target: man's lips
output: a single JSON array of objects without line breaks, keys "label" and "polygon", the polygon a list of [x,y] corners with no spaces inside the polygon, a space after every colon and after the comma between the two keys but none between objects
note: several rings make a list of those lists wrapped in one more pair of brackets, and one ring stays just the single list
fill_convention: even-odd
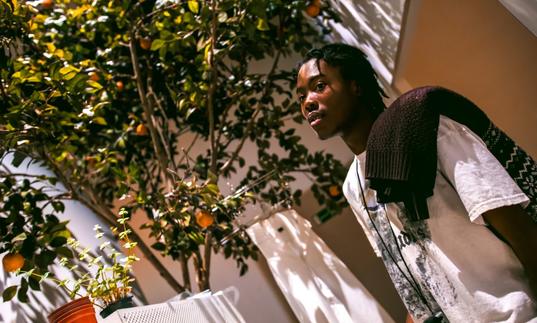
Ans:
[{"label": "man's lips", "polygon": [[307,115],[307,119],[310,124],[312,127],[316,126],[321,122],[323,115],[318,111],[313,111]]}]

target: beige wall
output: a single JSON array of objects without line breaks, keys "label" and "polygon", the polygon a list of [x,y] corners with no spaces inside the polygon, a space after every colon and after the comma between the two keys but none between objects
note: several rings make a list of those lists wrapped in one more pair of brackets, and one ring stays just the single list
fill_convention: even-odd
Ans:
[{"label": "beige wall", "polygon": [[499,1],[487,0],[453,0],[449,1],[429,0],[410,1],[409,13],[402,37],[402,44],[394,84],[396,89],[402,92],[414,87],[425,85],[441,85],[455,90],[466,96],[479,105],[499,127],[505,131],[533,157],[537,157],[537,38],[518,21]]}]

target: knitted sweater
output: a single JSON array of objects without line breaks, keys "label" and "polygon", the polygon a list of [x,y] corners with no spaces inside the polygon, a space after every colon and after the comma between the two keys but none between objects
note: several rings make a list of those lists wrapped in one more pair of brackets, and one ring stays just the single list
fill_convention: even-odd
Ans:
[{"label": "knitted sweater", "polygon": [[461,95],[447,89],[439,87],[428,86],[412,90],[404,94],[391,104],[377,119],[373,125],[367,141],[366,153],[366,176],[370,181],[371,188],[377,190],[377,198],[380,203],[397,202],[404,202],[410,220],[428,219],[426,198],[432,196],[436,176],[437,158],[436,140],[440,114],[467,126],[483,140],[491,152],[500,162],[531,201],[527,209],[529,214],[537,221],[537,199],[535,190],[537,178],[537,167],[534,161],[504,133],[493,124],[486,115],[473,103]]}]

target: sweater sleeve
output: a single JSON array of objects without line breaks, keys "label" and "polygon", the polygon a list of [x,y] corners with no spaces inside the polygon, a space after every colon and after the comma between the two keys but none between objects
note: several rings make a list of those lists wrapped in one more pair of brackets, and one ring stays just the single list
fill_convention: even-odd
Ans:
[{"label": "sweater sleeve", "polygon": [[482,214],[490,210],[505,206],[518,204],[527,205],[528,199],[504,168],[489,151],[481,139],[468,128],[446,117],[441,116],[438,133],[437,145],[438,149],[438,163],[439,169],[449,180],[451,184],[457,192],[468,213],[469,217],[472,222],[483,224]]}]

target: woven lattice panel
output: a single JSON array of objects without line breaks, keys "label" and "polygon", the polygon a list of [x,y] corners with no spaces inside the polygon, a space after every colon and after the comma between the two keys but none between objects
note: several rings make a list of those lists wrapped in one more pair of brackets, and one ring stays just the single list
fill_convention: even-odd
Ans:
[{"label": "woven lattice panel", "polygon": [[244,323],[245,321],[230,301],[222,294],[195,298],[180,301],[152,305],[118,310],[102,323],[170,323],[175,322],[202,323]]}]

